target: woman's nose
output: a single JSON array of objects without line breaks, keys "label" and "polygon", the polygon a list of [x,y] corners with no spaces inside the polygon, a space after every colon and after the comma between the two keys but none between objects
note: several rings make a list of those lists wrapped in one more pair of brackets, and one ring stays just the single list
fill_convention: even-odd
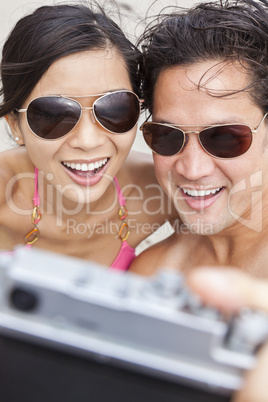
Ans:
[{"label": "woman's nose", "polygon": [[97,122],[93,112],[92,108],[83,108],[81,117],[77,125],[74,129],[72,134],[69,140],[69,144],[74,147],[79,147],[85,149],[89,149],[96,148],[104,144],[106,139],[107,131]]}]

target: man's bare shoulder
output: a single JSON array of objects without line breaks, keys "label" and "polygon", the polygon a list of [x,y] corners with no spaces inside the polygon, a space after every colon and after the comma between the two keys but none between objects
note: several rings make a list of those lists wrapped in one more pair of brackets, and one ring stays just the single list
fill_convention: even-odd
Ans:
[{"label": "man's bare shoulder", "polygon": [[152,183],[158,183],[156,178],[152,155],[148,153],[136,151],[131,151],[125,163],[126,170],[132,183],[137,183],[140,185],[144,185]]},{"label": "man's bare shoulder", "polygon": [[[133,150],[117,176],[121,189],[126,200],[126,204],[131,217],[138,218],[139,222],[146,225],[160,224],[160,225],[164,224],[166,220],[172,221],[179,216],[173,205],[158,182],[155,173],[152,157],[150,154],[134,151]],[[156,228],[148,231],[146,230],[147,235],[150,235]]]},{"label": "man's bare shoulder", "polygon": [[163,268],[174,268],[174,261],[178,261],[175,255],[179,255],[180,249],[181,248],[179,239],[177,235],[174,234],[166,239],[150,247],[144,251],[138,256],[134,260],[130,267],[130,271],[134,272],[138,274],[146,276],[150,276],[154,274],[158,269]]}]

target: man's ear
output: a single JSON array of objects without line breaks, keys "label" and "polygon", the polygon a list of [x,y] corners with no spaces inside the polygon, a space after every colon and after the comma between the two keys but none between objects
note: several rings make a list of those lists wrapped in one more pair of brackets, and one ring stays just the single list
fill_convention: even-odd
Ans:
[{"label": "man's ear", "polygon": [[12,113],[10,113],[4,116],[7,123],[9,127],[13,138],[18,145],[24,145],[24,143],[21,131],[19,126],[17,117]]}]

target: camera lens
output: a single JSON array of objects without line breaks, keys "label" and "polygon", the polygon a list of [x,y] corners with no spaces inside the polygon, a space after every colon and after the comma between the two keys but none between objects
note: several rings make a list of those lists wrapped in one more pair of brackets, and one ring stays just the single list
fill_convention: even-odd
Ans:
[{"label": "camera lens", "polygon": [[10,296],[10,301],[13,307],[14,307],[19,310],[24,311],[31,311],[35,309],[38,301],[36,295],[29,291],[21,288],[15,288],[11,291]]}]

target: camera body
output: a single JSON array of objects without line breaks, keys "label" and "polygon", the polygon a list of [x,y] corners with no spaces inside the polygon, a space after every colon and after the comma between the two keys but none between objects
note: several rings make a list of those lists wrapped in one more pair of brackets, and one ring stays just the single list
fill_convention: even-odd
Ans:
[{"label": "camera body", "polygon": [[28,250],[24,248],[0,255],[0,335],[24,341],[72,355],[92,360],[102,365],[107,365],[173,384],[181,384],[199,391],[212,392],[216,395],[229,396],[242,386],[244,371],[254,367],[256,351],[268,335],[268,322],[267,315],[259,311],[243,310],[238,315],[226,318],[217,310],[203,305],[197,297],[186,287],[182,274],[166,269],[159,271],[154,277],[146,278],[134,274],[108,270],[90,262],[35,249]]}]

